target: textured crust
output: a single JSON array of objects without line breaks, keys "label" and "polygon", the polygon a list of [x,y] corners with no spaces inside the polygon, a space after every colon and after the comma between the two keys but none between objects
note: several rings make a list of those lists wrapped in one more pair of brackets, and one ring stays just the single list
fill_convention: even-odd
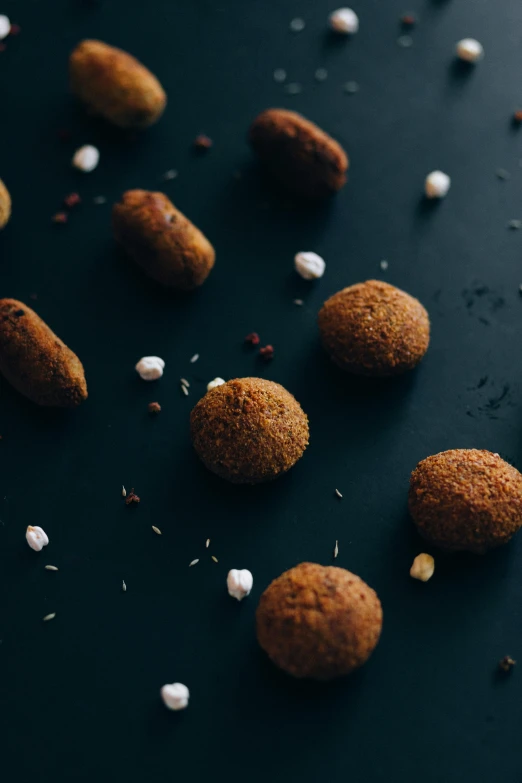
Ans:
[{"label": "textured crust", "polygon": [[368,376],[390,376],[402,373],[415,367],[421,360],[427,351],[430,335],[430,324],[427,312],[419,301],[396,287],[380,281],[370,280],[341,290],[325,302],[319,313],[318,322],[324,348],[339,367],[354,374]]},{"label": "textured crust", "polygon": [[274,580],[261,597],[256,616],[258,642],[276,665],[294,677],[327,680],[348,674],[365,663],[378,643],[382,626],[382,608],[377,594],[360,578],[347,570],[335,567],[325,567],[311,563],[302,563]]},{"label": "textured crust", "polygon": [[9,382],[22,394],[37,404],[52,407],[75,407],[87,398],[87,387],[82,364],[78,358],[52,331],[38,315],[23,303],[13,299],[1,299],[0,304],[0,371]]},{"label": "textured crust", "polygon": [[161,193],[142,190],[133,190],[125,192],[120,202],[114,205],[112,213],[113,230],[116,239],[139,266],[151,277],[163,285],[182,290],[191,290],[204,282],[214,265],[215,259],[214,249],[206,238],[170,201],[167,196]]},{"label": "textured crust", "polygon": [[200,400],[191,413],[191,434],[194,447],[198,455],[207,468],[221,477],[235,483],[259,483],[273,479],[286,472],[299,460],[308,444],[309,433],[307,416],[293,396],[279,384],[257,378],[243,378],[230,381],[211,390]]},{"label": "textured crust", "polygon": [[11,213],[11,198],[9,192],[6,187],[2,180],[0,180],[0,229],[3,229],[9,221]]},{"label": "textured crust", "polygon": [[314,124],[295,112],[279,109],[270,109],[261,113],[252,123],[249,134],[249,140],[260,161],[281,184],[304,198],[319,199],[328,197],[342,188],[346,181],[346,172],[348,168],[348,158],[341,145]]},{"label": "textured crust", "polygon": [[71,53],[69,65],[71,88],[73,92],[94,114],[103,116],[108,121],[122,128],[142,128],[153,124],[161,117],[166,105],[166,95],[161,85],[154,75],[134,57],[122,50],[96,40],[83,40]]},{"label": "textured crust", "polygon": [[522,525],[522,474],[497,455],[484,450],[456,449],[443,452],[421,461],[411,475],[409,495],[409,508],[414,521],[421,535],[430,542],[448,551],[469,551],[479,554],[508,542]]}]

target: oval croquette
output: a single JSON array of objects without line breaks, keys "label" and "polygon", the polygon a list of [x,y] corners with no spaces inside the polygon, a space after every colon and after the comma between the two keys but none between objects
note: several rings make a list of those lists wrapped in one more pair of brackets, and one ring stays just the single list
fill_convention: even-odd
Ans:
[{"label": "oval croquette", "polygon": [[260,645],[276,665],[294,677],[327,680],[348,674],[365,663],[378,643],[382,626],[382,609],[377,593],[353,573],[339,567],[325,567],[311,563],[303,563],[276,578],[262,595],[256,613],[257,637]]},{"label": "oval croquette", "polygon": [[420,534],[431,543],[449,551],[466,550],[480,554],[508,542],[522,525],[522,474],[498,456],[488,451],[472,449],[454,449],[431,456],[419,463],[411,476],[409,494],[409,509]]},{"label": "oval croquette", "polygon": [[323,346],[334,362],[345,371],[358,375],[369,376],[391,376],[400,374],[415,367],[421,360],[427,351],[430,335],[430,324],[427,312],[419,301],[398,288],[380,281],[371,280],[343,289],[328,299],[319,312],[318,321]]},{"label": "oval croquette", "polygon": [[197,403],[191,414],[191,434],[194,447],[199,457],[208,469],[230,482],[255,484],[274,479],[287,471],[299,460],[308,444],[309,433],[307,416],[293,396],[279,384],[258,378],[243,378],[229,381],[211,390]]}]

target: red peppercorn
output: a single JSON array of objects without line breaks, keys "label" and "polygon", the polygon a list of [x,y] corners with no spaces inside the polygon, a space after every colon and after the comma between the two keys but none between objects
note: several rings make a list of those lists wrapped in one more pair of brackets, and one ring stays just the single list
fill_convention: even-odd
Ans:
[{"label": "red peppercorn", "polygon": [[9,35],[11,36],[15,36],[21,33],[21,28],[19,24],[13,23],[12,25],[11,23]]},{"label": "red peppercorn", "polygon": [[514,121],[518,123],[522,123],[522,110],[518,110],[514,113],[513,117]]},{"label": "red peppercorn", "polygon": [[416,19],[414,15],[412,14],[406,14],[401,17],[401,23],[403,26],[410,27],[416,24]]},{"label": "red peppercorn", "polygon": [[259,345],[260,342],[260,338],[258,334],[254,332],[252,332],[245,337],[245,342],[250,344],[254,346]]},{"label": "red peppercorn", "polygon": [[73,192],[65,197],[64,199],[64,203],[67,207],[71,208],[75,206],[81,202],[81,199],[78,193]]},{"label": "red peppercorn", "polygon": [[66,213],[64,212],[58,212],[52,217],[52,221],[55,223],[59,224],[63,224],[67,222],[68,217]]},{"label": "red peppercorn", "polygon": [[270,344],[259,349],[259,353],[262,358],[266,361],[267,361],[271,360],[274,356],[274,348]]},{"label": "red peppercorn", "polygon": [[199,134],[194,141],[194,147],[199,150],[205,150],[210,149],[213,145],[213,141],[207,136],[203,134]]}]

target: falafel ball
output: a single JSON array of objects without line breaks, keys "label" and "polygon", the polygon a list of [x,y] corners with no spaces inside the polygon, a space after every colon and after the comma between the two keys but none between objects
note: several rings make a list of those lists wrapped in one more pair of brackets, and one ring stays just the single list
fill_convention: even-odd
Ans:
[{"label": "falafel ball", "polygon": [[299,460],[308,444],[309,433],[308,418],[295,398],[279,384],[259,378],[248,377],[233,380],[212,389],[197,404],[191,412],[191,434],[194,447],[201,460],[209,470],[233,483],[255,484],[274,479],[287,471]]},{"label": "falafel ball", "polygon": [[302,563],[284,573],[272,582],[262,595],[256,613],[257,637],[260,645],[277,666],[297,678],[308,678],[325,681],[348,674],[364,664],[378,643],[382,626],[382,608],[377,594],[358,576],[342,568],[326,567],[312,563]]},{"label": "falafel ball", "polygon": [[418,300],[401,290],[385,282],[370,280],[343,289],[328,299],[319,312],[318,320],[323,346],[333,360],[341,369],[357,375],[383,377],[397,375],[414,368],[421,360],[427,351],[430,335],[430,325],[428,313]]},{"label": "falafel ball", "polygon": [[522,525],[522,474],[498,455],[485,450],[467,449],[453,449],[431,456],[421,461],[411,475],[409,494],[409,509],[420,534],[431,543],[448,551],[468,551],[480,554],[508,542]]},{"label": "falafel ball", "polygon": [[0,180],[0,229],[3,229],[7,224],[10,218],[11,212],[11,198],[9,192],[6,187],[2,180]]}]

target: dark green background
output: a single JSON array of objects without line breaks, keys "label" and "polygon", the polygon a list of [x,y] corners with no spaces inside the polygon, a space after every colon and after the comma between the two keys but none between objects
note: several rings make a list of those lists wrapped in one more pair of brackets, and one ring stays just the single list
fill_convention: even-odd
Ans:
[{"label": "dark green background", "polygon": [[[362,27],[353,40],[331,41],[324,20],[336,4],[322,0],[225,0],[221,2],[5,0],[0,9],[23,27],[0,56],[2,106],[0,172],[13,196],[13,219],[0,238],[1,294],[28,302],[82,358],[89,386],[89,401],[75,412],[41,411],[1,384],[0,557],[1,779],[7,783],[93,781],[240,780],[432,783],[520,781],[521,671],[499,680],[495,664],[506,653],[522,658],[520,540],[484,558],[438,556],[436,575],[427,586],[407,575],[414,555],[425,548],[407,517],[408,475],[420,458],[450,447],[488,447],[521,467],[521,233],[507,230],[508,220],[522,217],[522,137],[509,120],[522,101],[522,4],[510,0],[353,0]],[[336,538],[341,548],[338,563],[361,575],[381,596],[385,616],[382,640],[369,664],[353,677],[324,686],[294,682],[271,667],[255,645],[254,612],[260,593],[277,574],[305,559],[330,564]],[[269,485],[251,488],[229,486],[203,470],[190,448],[188,414],[209,380],[257,374],[280,382],[296,395],[311,419],[311,446],[289,476]],[[364,383],[339,375],[319,349],[315,316],[322,302],[341,286],[378,276],[420,297],[433,319],[432,345],[419,371],[395,382]],[[109,205],[130,187],[161,188],[215,243],[217,266],[201,290],[184,298],[167,295],[148,282],[113,246]],[[316,211],[293,204],[262,183],[244,138],[257,112],[275,104],[300,110],[343,142],[351,158],[349,184],[330,205]],[[124,135],[87,118],[68,96],[67,54],[83,37],[98,37],[132,52],[159,75],[170,101],[161,123],[140,136]],[[312,249],[326,257],[327,271],[321,282],[306,284],[293,274],[293,254]],[[437,167],[452,175],[451,194],[438,207],[427,209],[421,199],[424,176]],[[454,67],[454,42],[467,35],[483,41],[487,57],[474,70]],[[190,686],[191,706],[182,714],[167,713],[158,696],[160,685],[177,680]],[[231,567],[252,569],[254,592],[242,605],[227,597],[224,578]],[[70,156],[84,142],[99,145],[102,159],[96,172],[85,176],[71,169]],[[141,383],[133,368],[138,358],[153,353],[166,359],[165,377],[156,384]],[[254,329],[277,349],[273,364],[263,365],[243,345],[243,336]],[[411,9],[421,18],[408,51],[397,46],[399,15]],[[28,523],[44,526],[52,542],[40,555],[28,549],[23,536]],[[51,217],[71,190],[84,198],[65,226],[51,225]],[[304,87],[301,95],[288,96],[271,76],[280,67]],[[190,143],[202,131],[216,142],[209,154],[194,157]],[[122,505],[121,484],[142,496],[139,508]],[[287,29],[293,16],[304,17],[307,29],[295,36]],[[164,407],[159,417],[149,418],[146,404],[155,399]],[[350,79],[360,83],[360,93],[346,96],[341,86]],[[192,382],[189,399],[179,392],[180,375]],[[179,179],[163,185],[162,173],[178,168]],[[329,69],[325,84],[313,80],[317,67]],[[499,166],[512,173],[509,182],[495,178]],[[59,128],[71,129],[71,141],[58,140]],[[44,625],[40,618],[54,610],[57,619]],[[44,571],[46,562],[59,566],[58,574]]]}]

